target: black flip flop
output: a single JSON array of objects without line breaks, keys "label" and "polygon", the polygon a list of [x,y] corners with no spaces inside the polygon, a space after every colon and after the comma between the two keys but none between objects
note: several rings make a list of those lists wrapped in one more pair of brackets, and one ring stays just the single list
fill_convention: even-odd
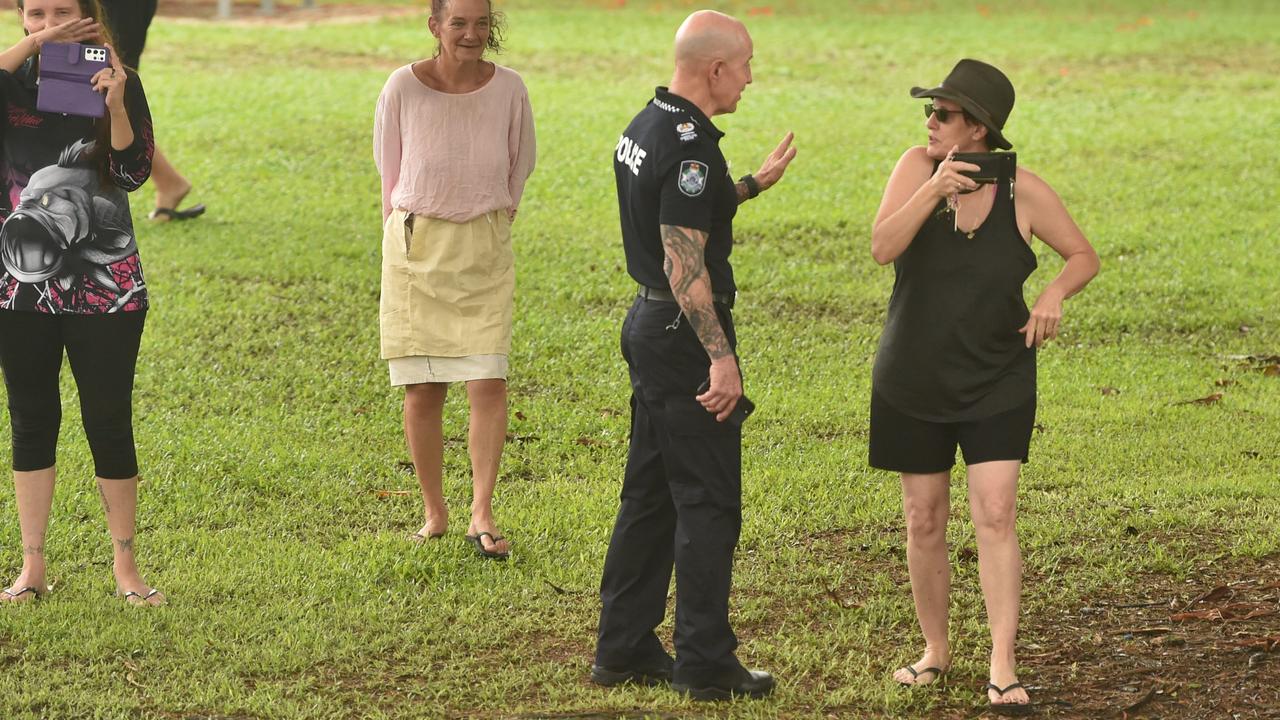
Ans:
[{"label": "black flip flop", "polygon": [[501,560],[506,560],[509,556],[509,552],[499,552],[487,550],[484,546],[482,538],[488,536],[494,544],[505,539],[502,537],[497,537],[488,532],[483,531],[473,535],[464,535],[465,539],[473,545],[481,556],[488,559]]},{"label": "black flip flop", "polygon": [[[941,681],[947,671],[937,667],[928,667],[918,670],[909,665],[902,668],[912,675],[913,683],[898,682],[902,687],[923,687],[936,684]],[[932,673],[935,677],[929,682],[923,683],[918,680],[921,674]]]},{"label": "black flip flop", "polygon": [[203,204],[198,204],[184,210],[178,210],[174,208],[169,208],[157,207],[147,216],[151,219],[154,220],[164,217],[170,220],[184,220],[196,218],[205,213],[207,207]]},{"label": "black flip flop", "polygon": [[[1035,711],[1034,703],[1028,702],[1026,703],[989,703],[988,707],[990,711],[1000,715],[1018,717],[1032,715]],[[1002,697],[1011,690],[1026,687],[1018,681],[1002,689],[990,681],[987,686],[987,690],[993,690]]]}]

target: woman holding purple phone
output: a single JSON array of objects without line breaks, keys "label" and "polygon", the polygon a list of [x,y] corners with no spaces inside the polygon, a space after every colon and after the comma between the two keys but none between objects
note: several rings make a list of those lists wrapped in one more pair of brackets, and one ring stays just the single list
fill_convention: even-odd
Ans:
[{"label": "woman holding purple phone", "polygon": [[[23,547],[23,567],[12,584],[0,592],[0,602],[28,602],[49,593],[45,561],[45,538],[54,493],[56,448],[61,416],[59,375],[65,351],[78,389],[83,423],[93,456],[97,483],[114,549],[113,570],[119,596],[136,605],[162,605],[165,597],[144,582],[134,557],[138,470],[132,427],[132,391],[136,361],[148,305],[148,293],[141,266],[127,196],[149,178],[153,149],[151,120],[141,81],[116,57],[98,0],[17,0],[25,37],[0,55],[0,172],[5,186],[0,205],[0,353],[11,419],[15,494]],[[111,64],[88,79],[93,89],[104,96],[105,111],[101,118],[37,110],[40,52],[50,43],[106,44]]]},{"label": "woman holding purple phone", "polygon": [[[935,89],[913,88],[911,97],[931,99],[925,108],[928,145],[911,147],[901,156],[887,184],[872,232],[872,255],[879,264],[895,263],[895,282],[873,372],[869,464],[901,474],[907,530],[907,560],[917,615],[926,646],[919,660],[896,671],[892,677],[905,686],[925,685],[938,681],[952,665],[947,625],[950,573],[945,533],[950,510],[950,474],[959,445],[967,467],[968,493],[978,547],[979,573],[992,640],[987,693],[992,712],[1023,715],[1031,710],[1030,698],[1016,675],[1015,645],[1020,603],[1021,559],[1015,525],[1016,492],[1021,464],[1027,461],[1036,408],[1036,348],[1058,334],[1064,300],[1080,291],[1099,271],[1098,257],[1052,188],[1036,175],[1021,167],[980,184],[971,176],[982,168],[955,155],[1012,148],[1002,131],[1014,103],[1014,87],[1000,69],[966,58]],[[1065,266],[1028,311],[1022,285],[1038,264],[1029,243],[1034,235],[1064,257]]]}]

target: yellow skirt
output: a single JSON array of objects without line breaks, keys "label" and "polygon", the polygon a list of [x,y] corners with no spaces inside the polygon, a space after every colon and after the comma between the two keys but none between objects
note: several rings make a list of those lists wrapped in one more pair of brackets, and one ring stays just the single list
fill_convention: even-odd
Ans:
[{"label": "yellow skirt", "polygon": [[408,213],[397,208],[389,216],[384,226],[380,308],[381,358],[386,359],[415,356],[462,357],[474,355],[509,354],[515,279],[509,220],[504,210],[493,211],[462,224]]}]

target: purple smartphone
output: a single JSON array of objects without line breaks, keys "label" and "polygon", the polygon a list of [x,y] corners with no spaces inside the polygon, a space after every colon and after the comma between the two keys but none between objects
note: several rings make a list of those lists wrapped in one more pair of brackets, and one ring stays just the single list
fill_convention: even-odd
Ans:
[{"label": "purple smartphone", "polygon": [[39,69],[39,85],[36,110],[99,118],[105,113],[105,96],[92,88],[91,79],[97,72],[110,66],[107,48],[97,45],[73,43],[46,43],[41,47]]}]

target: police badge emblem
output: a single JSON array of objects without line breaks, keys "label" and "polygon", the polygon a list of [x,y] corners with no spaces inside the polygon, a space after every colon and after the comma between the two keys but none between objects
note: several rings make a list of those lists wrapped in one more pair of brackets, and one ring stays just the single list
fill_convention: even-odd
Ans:
[{"label": "police badge emblem", "polygon": [[682,143],[686,143],[691,142],[697,139],[696,126],[690,122],[676,124],[676,130]]},{"label": "police badge emblem", "polygon": [[708,165],[691,159],[682,162],[679,173],[678,186],[680,191],[688,197],[698,197],[705,188],[708,172]]}]

